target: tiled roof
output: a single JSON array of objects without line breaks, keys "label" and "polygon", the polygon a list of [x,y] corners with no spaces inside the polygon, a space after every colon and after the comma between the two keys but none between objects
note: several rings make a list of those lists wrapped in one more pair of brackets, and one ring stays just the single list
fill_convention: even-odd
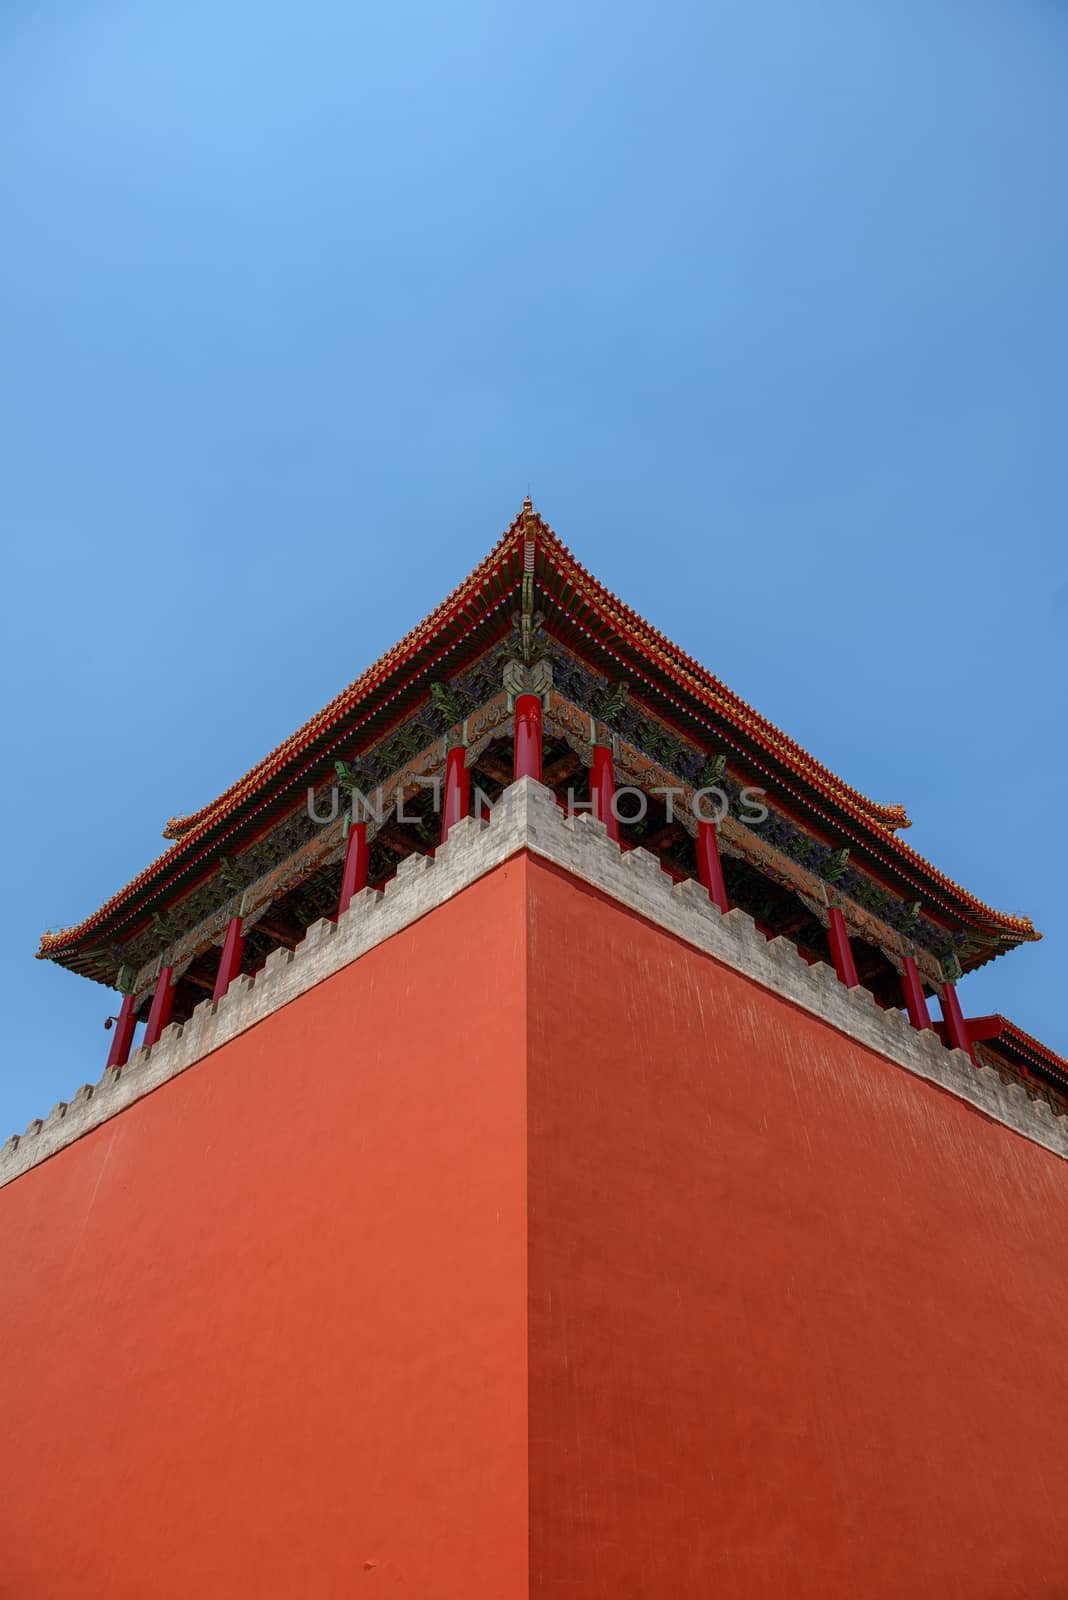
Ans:
[{"label": "tiled roof", "polygon": [[1068,1084],[1068,1061],[1001,1014],[994,1014],[990,1017],[969,1019],[969,1028],[976,1028],[976,1038],[1002,1048],[1008,1055],[1041,1067],[1058,1077],[1062,1083]]},{"label": "tiled roof", "polygon": [[517,518],[475,570],[430,615],[319,712],[214,801],[189,816],[170,820],[164,834],[175,843],[125,887],[79,925],[43,936],[38,956],[61,959],[123,919],[145,895],[180,877],[184,885],[199,862],[206,868],[220,851],[220,832],[308,781],[309,770],[320,765],[332,738],[340,739],[372,704],[379,711],[419,679],[425,693],[435,661],[465,636],[500,623],[500,609],[522,581],[521,548],[536,553],[536,580],[549,610],[596,622],[601,637],[614,639],[692,703],[707,709],[717,724],[769,755],[783,770],[855,822],[888,862],[912,869],[941,888],[957,910],[1016,941],[1038,937],[1029,919],[996,912],[945,876],[895,834],[910,823],[901,805],[880,805],[849,786],[617,598],[585,569],[527,502]]}]

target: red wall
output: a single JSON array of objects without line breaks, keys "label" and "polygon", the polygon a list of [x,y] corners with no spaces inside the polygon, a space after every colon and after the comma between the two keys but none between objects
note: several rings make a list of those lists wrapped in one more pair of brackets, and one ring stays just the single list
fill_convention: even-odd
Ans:
[{"label": "red wall", "polygon": [[1000,1600],[1068,1595],[1068,1166],[545,866],[532,864],[529,1023],[531,1595],[559,1600],[791,1596]]},{"label": "red wall", "polygon": [[399,1592],[418,1600],[469,1600],[475,1592],[511,1600],[527,1594],[525,1138],[523,862],[510,865],[0,1192],[0,1595],[17,1600],[299,1596],[300,1600]]},{"label": "red wall", "polygon": [[328,1597],[399,1591],[417,1600],[732,1600],[736,1597],[1048,1599],[1067,1593],[1068,1166],[545,866],[518,859],[0,1193],[0,1595],[15,1600]]}]

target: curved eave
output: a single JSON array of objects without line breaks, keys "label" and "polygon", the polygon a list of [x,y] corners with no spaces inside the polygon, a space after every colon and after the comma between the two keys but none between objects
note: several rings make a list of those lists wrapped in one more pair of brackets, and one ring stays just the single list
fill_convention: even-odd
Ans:
[{"label": "curved eave", "polygon": [[954,884],[895,834],[909,822],[902,807],[877,804],[847,785],[625,605],[585,570],[544,522],[526,507],[474,572],[418,626],[307,723],[210,805],[167,826],[176,843],[79,926],[43,936],[37,957],[77,966],[87,949],[129,934],[155,909],[188,890],[220,858],[297,803],[304,786],[322,776],[323,763],[331,754],[351,753],[354,738],[368,744],[408,714],[427,695],[433,678],[453,671],[505,632],[521,585],[523,540],[535,543],[535,585],[551,631],[603,652],[606,664],[638,680],[666,717],[723,740],[745,761],[812,812],[821,826],[846,835],[877,870],[916,888],[918,899],[935,902],[949,922],[966,922],[998,948],[979,951],[965,965],[974,967],[1021,942],[1039,938],[1029,920],[999,913]]},{"label": "curved eave", "polygon": [[661,664],[677,686],[696,691],[702,702],[729,726],[749,733],[766,751],[782,760],[798,776],[809,775],[827,796],[841,795],[865,820],[894,829],[911,825],[902,805],[880,805],[849,786],[732,691],[727,686],[629,608],[581,566],[551,530],[545,528],[536,573],[548,598],[566,607],[580,627],[588,621],[587,612],[595,615],[621,645],[629,643],[644,660]]},{"label": "curved eave", "polygon": [[[442,657],[437,651],[426,665],[410,662],[397,670],[403,677],[398,685],[393,674],[376,692],[370,690],[365,701],[341,712],[333,725],[326,725],[278,769],[264,790],[233,799],[227,807],[208,814],[195,828],[188,829],[171,847],[81,926],[42,937],[38,958],[63,962],[88,943],[94,947],[106,939],[129,938],[152,912],[191,889],[223,855],[229,854],[301,803],[308,784],[321,782],[326,760],[352,754],[354,739],[369,744],[386,734],[428,698],[430,674],[439,670]],[[492,631],[479,644],[479,650],[493,643]],[[495,632],[507,632],[506,624]]]},{"label": "curved eave", "polygon": [[1006,1052],[1027,1065],[1032,1065],[1058,1078],[1063,1085],[1068,1087],[1068,1060],[1053,1051],[1003,1015],[997,1013],[997,1019],[1001,1026],[1001,1032],[992,1042],[1005,1048]]},{"label": "curved eave", "polygon": [[[685,717],[687,694],[717,734],[750,762],[762,768],[789,792],[799,793],[825,824],[832,821],[883,870],[915,886],[921,899],[934,899],[951,918],[963,920],[1013,945],[1040,938],[1029,919],[998,912],[949,879],[896,834],[904,809],[877,805],[841,781],[691,659],[612,596],[576,562],[553,535],[551,550],[562,557],[561,563],[575,593],[584,596],[585,610],[573,619],[586,640],[601,647],[619,671],[636,675],[663,694],[668,706]],[[555,601],[557,589],[546,590]],[[569,603],[562,590],[562,603]]]},{"label": "curved eave", "polygon": [[184,839],[208,821],[228,812],[277,781],[280,771],[318,745],[387,679],[406,681],[429,659],[436,660],[448,651],[449,646],[473,631],[490,611],[516,588],[520,575],[516,533],[522,519],[517,519],[475,571],[416,627],[318,713],[213,802],[194,814],[169,821],[165,835]]}]

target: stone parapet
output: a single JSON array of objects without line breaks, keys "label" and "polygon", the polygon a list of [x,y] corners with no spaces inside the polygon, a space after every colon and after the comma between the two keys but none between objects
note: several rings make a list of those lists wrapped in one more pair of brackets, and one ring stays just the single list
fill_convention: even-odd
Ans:
[{"label": "stone parapet", "polygon": [[765,939],[748,915],[736,909],[722,915],[697,881],[675,884],[652,855],[640,849],[625,852],[591,816],[566,817],[547,788],[526,777],[505,790],[488,819],[467,818],[455,824],[432,858],[410,855],[383,890],[365,889],[338,920],[315,923],[294,951],[278,949],[255,976],[239,975],[221,1001],[202,1001],[186,1023],[169,1025],[153,1048],[135,1050],[125,1066],[111,1070],[5,1143],[0,1153],[0,1186],[14,1179],[117,1114],[439,906],[524,849],[549,862],[917,1076],[934,1083],[1007,1128],[1062,1157],[1068,1157],[1068,1120],[1055,1117],[1045,1102],[1032,1100],[1021,1085],[1003,1083],[994,1069],[975,1065],[963,1052],[944,1048],[934,1031],[915,1031],[902,1011],[881,1009],[866,988],[845,988],[826,964],[809,965],[787,938]]}]

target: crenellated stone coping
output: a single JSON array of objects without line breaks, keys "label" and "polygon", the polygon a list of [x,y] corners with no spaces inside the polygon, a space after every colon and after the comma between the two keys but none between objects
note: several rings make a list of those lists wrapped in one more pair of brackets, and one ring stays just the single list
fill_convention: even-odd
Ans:
[{"label": "crenellated stone coping", "polygon": [[913,1030],[903,1012],[882,1010],[866,988],[845,988],[826,964],[809,965],[787,938],[766,939],[744,911],[721,914],[696,881],[675,884],[653,855],[640,849],[624,852],[591,816],[565,817],[548,788],[524,778],[505,790],[488,820],[468,818],[455,825],[433,858],[410,855],[383,890],[365,889],[336,924],[325,919],[314,924],[294,951],[276,950],[255,977],[240,974],[221,1001],[204,1000],[186,1023],[169,1025],[155,1046],[133,1052],[126,1067],[107,1069],[97,1084],[83,1086],[69,1103],[59,1102],[44,1120],[35,1119],[21,1136],[10,1137],[0,1151],[0,1187],[64,1148],[442,904],[523,849],[544,858],[652,922],[918,1076],[936,1084],[1022,1136],[1062,1157],[1068,1157],[1068,1118],[1057,1119],[1044,1102],[1031,1100],[1022,1085],[1003,1083],[994,1069],[974,1065],[963,1052],[946,1049],[934,1032]]}]

